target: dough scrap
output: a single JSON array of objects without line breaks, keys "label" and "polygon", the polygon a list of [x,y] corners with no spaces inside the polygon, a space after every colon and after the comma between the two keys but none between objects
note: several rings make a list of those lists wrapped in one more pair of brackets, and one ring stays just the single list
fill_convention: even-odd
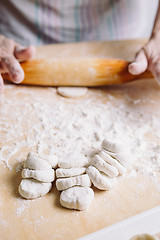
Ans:
[{"label": "dough scrap", "polygon": [[59,160],[58,165],[61,168],[73,168],[84,167],[88,165],[88,160],[83,154],[76,152],[78,151],[73,151],[68,153],[63,157],[64,158]]},{"label": "dough scrap", "polygon": [[127,160],[130,158],[130,155],[126,149],[121,147],[119,144],[109,142],[109,141],[105,139],[102,143],[103,150],[104,150],[112,157],[118,160],[123,166],[127,168],[129,166],[129,162],[131,161]]},{"label": "dough scrap", "polygon": [[102,151],[97,154],[107,163],[110,164],[116,168],[121,175],[125,174],[127,170],[119,161],[108,154],[108,152],[103,149]]},{"label": "dough scrap", "polygon": [[130,240],[158,240],[159,238],[155,236],[148,234],[139,234],[141,235],[136,235],[131,238]]},{"label": "dough scrap", "polygon": [[91,181],[88,175],[87,174],[83,174],[83,175],[72,177],[67,178],[57,179],[56,184],[57,190],[61,191],[72,187],[75,186],[90,187],[91,185]]},{"label": "dough scrap", "polygon": [[85,87],[58,87],[57,89],[57,93],[62,96],[67,98],[71,98],[80,97],[86,94],[87,90],[87,88]]},{"label": "dough scrap", "polygon": [[55,178],[55,171],[53,169],[41,170],[37,170],[23,169],[21,174],[22,176],[22,178],[33,178],[41,182],[53,182]]},{"label": "dough scrap", "polygon": [[86,171],[94,186],[101,190],[108,190],[112,188],[117,182],[117,179],[115,178],[111,178],[109,177],[105,174],[96,169],[94,166],[89,166]]},{"label": "dough scrap", "polygon": [[117,169],[113,166],[112,166],[102,159],[99,155],[95,155],[93,159],[92,160],[91,165],[92,165],[98,169],[100,171],[106,174],[110,177],[114,177],[118,176],[119,173],[118,173]]},{"label": "dough scrap", "polygon": [[40,158],[35,154],[33,153],[29,153],[27,157],[27,159],[24,163],[24,168],[27,168],[31,170],[40,170],[51,169],[51,165],[47,162],[44,160]]},{"label": "dough scrap", "polygon": [[84,210],[88,208],[92,202],[94,198],[94,193],[92,189],[88,187],[76,187],[78,186],[67,189],[61,192],[60,197],[60,202],[63,207],[71,209]]},{"label": "dough scrap", "polygon": [[56,171],[56,176],[57,178],[72,177],[84,174],[86,172],[86,168],[72,168],[68,169],[58,168]]},{"label": "dough scrap", "polygon": [[52,168],[56,168],[58,164],[58,159],[56,155],[49,155],[41,154],[39,155],[40,157],[41,158],[48,162]]},{"label": "dough scrap", "polygon": [[18,190],[21,196],[27,199],[32,199],[37,198],[43,196],[48,193],[51,189],[52,188],[52,184],[50,183],[43,183],[38,181],[34,179],[22,179]]},{"label": "dough scrap", "polygon": [[114,153],[116,153],[120,151],[121,149],[119,145],[112,142],[109,142],[106,138],[102,143],[102,148],[103,148],[108,151]]}]

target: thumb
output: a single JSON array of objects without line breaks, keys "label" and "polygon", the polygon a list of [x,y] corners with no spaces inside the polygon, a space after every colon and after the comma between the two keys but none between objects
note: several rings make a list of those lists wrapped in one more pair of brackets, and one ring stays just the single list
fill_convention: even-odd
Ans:
[{"label": "thumb", "polygon": [[14,54],[17,59],[21,61],[25,61],[31,59],[35,54],[36,50],[34,46],[30,46],[26,48],[21,46],[22,45],[16,45],[15,49]]},{"label": "thumb", "polygon": [[137,55],[134,61],[130,64],[129,63],[128,69],[129,73],[131,73],[133,75],[137,75],[142,73],[145,72],[148,66],[148,61],[145,53],[143,49],[137,54]]},{"label": "thumb", "polygon": [[2,76],[0,74],[0,94],[2,92],[4,88],[4,84]]}]

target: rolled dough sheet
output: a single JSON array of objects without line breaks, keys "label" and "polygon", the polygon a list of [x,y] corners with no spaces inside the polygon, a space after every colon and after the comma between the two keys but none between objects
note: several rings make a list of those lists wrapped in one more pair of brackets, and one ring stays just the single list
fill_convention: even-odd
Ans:
[{"label": "rolled dough sheet", "polygon": [[57,93],[62,96],[68,98],[77,98],[82,96],[86,94],[87,90],[87,88],[85,87],[58,87],[57,89]]}]

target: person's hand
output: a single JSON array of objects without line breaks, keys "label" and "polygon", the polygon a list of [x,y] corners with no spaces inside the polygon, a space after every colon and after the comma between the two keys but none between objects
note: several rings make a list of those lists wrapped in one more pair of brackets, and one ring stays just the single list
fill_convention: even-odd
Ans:
[{"label": "person's hand", "polygon": [[153,75],[160,85],[160,35],[159,33],[155,35],[151,37],[151,38],[145,46],[137,53],[134,61],[129,65],[128,69],[131,74],[136,75],[140,74],[147,70],[147,69],[151,71]]},{"label": "person's hand", "polygon": [[16,83],[20,83],[24,78],[24,74],[23,70],[20,65],[19,61],[23,61],[28,60],[35,54],[35,48],[34,46],[30,46],[26,48],[23,47],[12,40],[0,35],[0,91],[2,91],[4,86],[4,83],[2,78],[1,73],[7,73],[10,75],[12,82]]}]

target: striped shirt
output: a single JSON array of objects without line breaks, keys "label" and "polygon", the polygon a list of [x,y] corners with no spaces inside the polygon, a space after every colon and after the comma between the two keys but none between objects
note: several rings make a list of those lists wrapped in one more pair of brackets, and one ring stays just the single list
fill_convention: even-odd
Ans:
[{"label": "striped shirt", "polygon": [[150,35],[156,11],[158,0],[7,0],[1,2],[0,9],[0,33],[24,45],[35,44],[33,45],[67,42],[113,40],[146,37]]}]

